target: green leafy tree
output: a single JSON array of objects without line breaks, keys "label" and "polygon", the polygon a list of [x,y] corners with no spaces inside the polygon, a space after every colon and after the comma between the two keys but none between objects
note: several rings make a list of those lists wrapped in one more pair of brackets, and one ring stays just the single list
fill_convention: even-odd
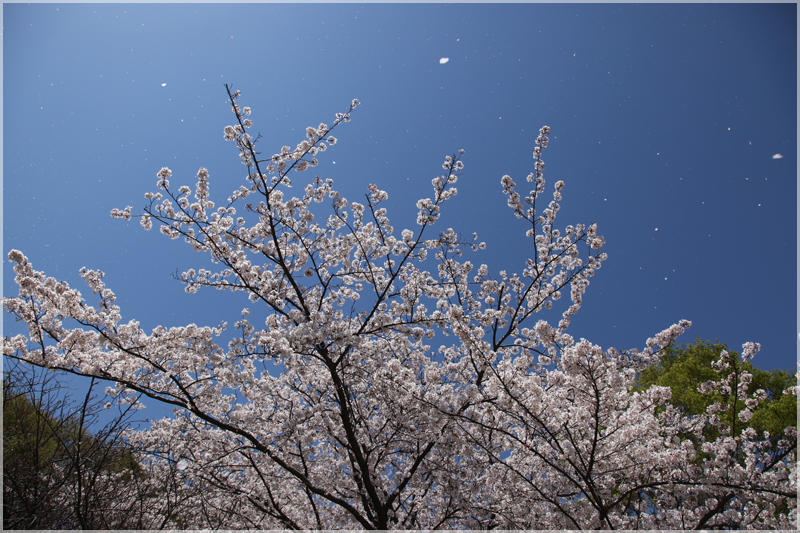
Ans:
[{"label": "green leafy tree", "polygon": [[[771,370],[758,369],[748,360],[718,341],[713,343],[698,338],[694,343],[668,347],[659,364],[646,368],[638,374],[634,392],[641,392],[653,386],[669,387],[672,394],[670,404],[689,416],[706,418],[701,437],[690,430],[678,436],[682,439],[690,439],[702,449],[702,441],[710,442],[726,436],[735,437],[737,443],[735,452],[740,464],[744,463],[742,448],[743,442],[756,436],[770,443],[767,463],[784,462],[788,459],[785,442],[794,440],[797,424],[797,397],[786,390],[797,385],[797,373],[779,369]],[[775,516],[790,511],[790,500],[782,498],[771,513]],[[698,466],[714,459],[714,453],[700,451],[695,462]],[[728,505],[728,499],[718,498],[720,509]],[[637,497],[648,500],[647,491],[642,491]],[[705,502],[706,495],[698,495],[698,502]]]},{"label": "green leafy tree", "polygon": [[[748,426],[756,430],[760,435],[767,431],[771,440],[777,441],[788,426],[797,427],[797,398],[793,395],[783,393],[786,389],[797,384],[796,374],[779,369],[764,370],[754,367],[751,362],[743,360],[738,352],[731,350],[724,343],[705,341],[698,338],[694,343],[669,347],[658,365],[647,368],[638,375],[636,390],[644,390],[654,385],[670,387],[673,397],[670,403],[689,415],[700,415],[716,402],[724,408],[718,413],[722,423],[719,427],[709,424],[705,438],[714,439],[722,432],[737,436]],[[745,425],[737,416],[747,405],[739,399],[739,376],[745,373],[753,375],[748,387],[749,392],[763,390],[765,397],[752,411],[754,417]],[[704,382],[719,380],[720,376],[712,365],[724,350],[729,353],[728,368],[722,371],[722,376],[731,382],[731,389],[729,393],[716,392],[708,395],[699,391]]]},{"label": "green leafy tree", "polygon": [[69,475],[64,450],[74,438],[74,432],[70,427],[70,417],[64,416],[65,404],[59,385],[50,375],[19,372],[20,364],[5,372],[3,383],[3,445],[4,529],[34,529],[70,526],[63,512],[61,494]]},{"label": "green leafy tree", "polygon": [[124,408],[105,426],[90,430],[103,406],[93,392],[94,380],[81,400],[73,401],[56,373],[43,371],[18,363],[6,362],[3,380],[3,529],[99,529],[142,528],[150,523],[140,521],[142,503],[152,496],[152,488],[142,486],[146,478],[134,452],[122,438],[123,431],[129,427],[131,405]]}]

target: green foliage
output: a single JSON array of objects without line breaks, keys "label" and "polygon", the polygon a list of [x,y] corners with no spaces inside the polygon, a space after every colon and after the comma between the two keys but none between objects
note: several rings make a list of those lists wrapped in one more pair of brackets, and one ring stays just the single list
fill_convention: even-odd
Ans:
[{"label": "green foliage", "polygon": [[62,412],[56,412],[54,405],[43,405],[42,398],[34,399],[29,394],[15,388],[4,378],[3,427],[3,455],[5,464],[21,462],[37,469],[48,469],[56,462],[65,460],[65,450],[73,449],[79,444],[85,450],[93,450],[104,446],[108,448],[103,455],[104,465],[109,472],[120,472],[139,468],[132,451],[122,446],[108,446],[101,437],[95,436],[84,427],[76,413],[66,415]]},{"label": "green foliage", "polygon": [[112,473],[123,473],[121,483],[130,483],[142,478],[144,474],[132,450],[118,437],[128,418],[125,413],[104,428],[91,433],[88,428],[99,408],[90,390],[83,402],[73,403],[53,372],[38,374],[32,370],[16,365],[3,373],[3,529],[72,529],[77,528],[102,529],[123,524],[114,520],[115,515],[105,501],[115,496],[105,479]]},{"label": "green foliage", "polygon": [[44,405],[43,398],[33,398],[30,393],[16,388],[4,378],[3,427],[3,451],[5,463],[21,462],[36,469],[48,469],[58,462],[63,462],[64,458],[63,450],[75,447],[80,440],[84,447],[92,445],[94,438],[82,428],[77,416],[64,414],[61,404]]},{"label": "green foliage", "polygon": [[[724,408],[718,412],[722,424],[706,424],[702,434],[706,441],[713,441],[723,434],[739,436],[745,428],[752,427],[762,439],[766,434],[776,450],[779,440],[784,437],[786,428],[790,426],[797,427],[797,396],[783,393],[785,389],[797,384],[796,372],[789,373],[781,369],[769,370],[758,369],[748,361],[744,361],[736,351],[728,350],[727,345],[719,342],[704,341],[699,338],[692,344],[669,347],[658,365],[646,369],[638,375],[635,391],[642,391],[654,385],[670,387],[672,394],[671,404],[690,416],[703,414],[713,403],[718,403]],[[747,386],[747,395],[752,397],[753,393],[761,389],[766,393],[766,398],[755,407],[752,418],[746,423],[738,419],[739,413],[746,409],[745,401],[739,398],[740,377],[746,372],[752,374],[752,379]],[[698,389],[704,382],[727,379],[731,387],[730,393],[715,392],[711,394],[703,394]],[[718,361],[723,350],[729,351],[728,366],[719,374],[711,363]],[[773,512],[774,516],[789,512],[789,498],[782,498]],[[709,453],[698,452],[697,464],[713,457]],[[698,441],[692,433],[686,433],[681,438]]]},{"label": "green foliage", "polygon": [[[766,431],[774,440],[783,433],[786,426],[797,426],[797,398],[793,395],[782,393],[785,389],[796,384],[796,374],[779,369],[771,370],[758,369],[748,361],[743,361],[739,353],[728,349],[726,345],[719,342],[704,341],[698,338],[693,344],[670,347],[658,366],[647,368],[638,376],[636,390],[644,390],[653,385],[668,386],[672,392],[672,404],[688,415],[697,415],[705,412],[707,407],[718,401],[729,409],[719,414],[725,426],[735,437],[747,426],[753,427],[760,435]],[[698,389],[705,381],[716,381],[746,371],[753,375],[747,390],[749,394],[763,388],[768,397],[753,410],[753,418],[745,425],[736,417],[746,406],[737,397],[737,379],[732,379],[732,390],[730,394],[701,394]],[[728,350],[730,367],[719,375],[711,363],[718,360],[723,350]],[[714,438],[719,435],[714,428],[709,428],[706,438]]]},{"label": "green foliage", "polygon": [[[56,421],[50,416],[36,408],[25,394],[5,394],[3,406],[3,455],[5,463],[25,461],[35,464],[46,464],[55,458],[58,448],[58,441],[52,428],[57,425]],[[4,390],[9,385],[4,380]]]}]

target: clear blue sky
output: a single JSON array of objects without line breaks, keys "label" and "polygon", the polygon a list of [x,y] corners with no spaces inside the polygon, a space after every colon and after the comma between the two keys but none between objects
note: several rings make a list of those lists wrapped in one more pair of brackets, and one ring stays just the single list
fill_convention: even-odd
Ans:
[{"label": "clear blue sky", "polygon": [[[331,122],[356,97],[363,103],[338,131],[339,144],[324,154],[313,173],[333,180],[349,199],[361,199],[368,183],[377,183],[390,194],[389,215],[396,229],[415,228],[415,200],[430,195],[430,179],[440,174],[444,156],[464,148],[466,169],[440,224],[488,241],[482,259],[494,270],[520,271],[532,248],[501,194],[500,177],[508,173],[520,184],[533,168],[531,153],[539,126],[552,127],[551,144],[543,153],[549,187],[559,178],[567,182],[558,225],[597,221],[609,258],[593,280],[569,332],[606,347],[641,348],[647,338],[685,317],[695,324],[681,340],[718,339],[737,351],[746,340],[763,344],[757,367],[790,369],[796,364],[797,202],[797,8],[795,4],[528,5],[282,5],[4,4],[3,293],[16,294],[12,271],[5,257],[10,248],[22,249],[37,269],[84,288],[77,271],[83,266],[103,270],[127,320],[136,317],[144,326],[233,323],[247,304],[243,296],[219,292],[186,295],[170,273],[208,266],[206,257],[137,224],[110,219],[111,208],[131,205],[139,213],[162,165],[173,169],[172,186],[194,185],[198,167],[209,168],[212,199],[223,199],[242,183],[244,172],[234,145],[223,141],[223,127],[233,122],[223,83],[241,90],[267,155],[303,139],[305,126]],[[11,317],[3,316],[6,335],[20,330]]]}]

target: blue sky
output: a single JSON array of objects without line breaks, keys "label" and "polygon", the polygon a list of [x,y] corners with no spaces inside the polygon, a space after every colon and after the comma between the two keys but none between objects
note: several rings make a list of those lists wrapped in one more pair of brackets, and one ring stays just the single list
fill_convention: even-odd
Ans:
[{"label": "blue sky", "polygon": [[[647,338],[685,317],[695,324],[681,340],[718,339],[736,350],[747,340],[763,344],[756,366],[792,369],[797,355],[797,4],[505,4],[288,5],[284,4],[4,4],[3,277],[3,295],[16,295],[12,271],[4,255],[13,247],[24,251],[36,269],[80,287],[79,268],[102,269],[126,319],[137,318],[143,326],[233,323],[247,302],[243,296],[218,291],[187,295],[170,274],[207,266],[207,259],[182,243],[108,216],[112,208],[130,205],[139,213],[162,165],[173,169],[172,185],[194,185],[198,168],[209,168],[212,199],[224,199],[244,181],[236,147],[223,141],[222,129],[233,121],[223,84],[242,90],[241,105],[251,106],[261,148],[269,154],[302,141],[306,126],[329,123],[357,97],[362,104],[338,131],[339,143],[321,157],[314,174],[333,180],[349,199],[361,198],[370,182],[389,192],[389,215],[396,229],[415,228],[416,199],[430,196],[430,179],[440,174],[444,156],[464,148],[465,171],[439,224],[485,240],[488,250],[474,262],[487,262],[492,270],[520,271],[532,248],[507,205],[499,179],[507,173],[519,183],[533,170],[532,147],[542,124],[552,127],[550,146],[543,152],[549,189],[559,178],[567,183],[557,225],[597,222],[609,257],[593,279],[569,332],[606,347],[641,348]],[[6,335],[20,330],[9,315],[3,318]]]}]

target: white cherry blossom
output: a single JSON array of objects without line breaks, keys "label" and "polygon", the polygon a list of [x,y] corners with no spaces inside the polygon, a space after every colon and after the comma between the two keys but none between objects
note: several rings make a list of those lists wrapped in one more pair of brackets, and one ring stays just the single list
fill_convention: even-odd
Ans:
[{"label": "white cherry blossom", "polygon": [[[721,409],[733,409],[736,421],[746,425],[765,392],[748,390],[748,373],[703,384],[701,392],[731,399],[689,418],[670,404],[671,391],[663,386],[633,393],[637,372],[652,364],[692,324],[684,319],[647,340],[641,350],[604,348],[567,333],[593,277],[607,257],[597,223],[555,227],[566,185],[559,179],[547,199],[542,152],[548,147],[550,127],[540,129],[527,193],[507,174],[499,180],[513,218],[519,219],[519,244],[530,248],[530,258],[516,271],[491,272],[480,260],[484,243],[437,224],[448,202],[455,200],[464,151],[447,156],[429,194],[417,202],[416,228],[394,229],[383,204],[389,195],[372,183],[357,203],[340,196],[332,180],[289,173],[309,169],[338,141],[330,133],[349,120],[357,99],[329,125],[309,126],[294,150],[287,144],[270,157],[262,155],[249,134],[251,109],[235,104],[241,93],[227,89],[236,122],[224,128],[224,139],[235,142],[248,176],[224,201],[212,202],[209,171],[200,168],[195,187],[170,188],[171,170],[162,167],[143,213],[114,209],[111,216],[127,220],[136,215],[147,230],[156,222],[165,236],[182,241],[211,260],[178,276],[188,293],[214,288],[241,293],[250,301],[233,325],[234,338],[222,346],[219,340],[227,326],[160,326],[146,332],[135,319],[125,322],[101,271],[81,269],[91,297],[34,269],[20,250],[9,251],[20,295],[2,300],[4,308],[28,325],[28,334],[3,339],[3,354],[36,365],[104,379],[118,402],[134,402],[138,395],[176,407],[176,415],[128,435],[152,484],[169,482],[185,504],[205,511],[182,515],[184,528],[323,529],[671,529],[728,527],[765,529],[796,527],[796,427],[775,439],[751,429],[705,441],[703,429],[719,423]],[[171,527],[168,504],[162,502],[148,510]],[[562,310],[552,324],[544,317],[557,300]],[[714,367],[721,372],[731,361],[724,351]],[[742,358],[751,359],[760,347],[747,343]]]}]

